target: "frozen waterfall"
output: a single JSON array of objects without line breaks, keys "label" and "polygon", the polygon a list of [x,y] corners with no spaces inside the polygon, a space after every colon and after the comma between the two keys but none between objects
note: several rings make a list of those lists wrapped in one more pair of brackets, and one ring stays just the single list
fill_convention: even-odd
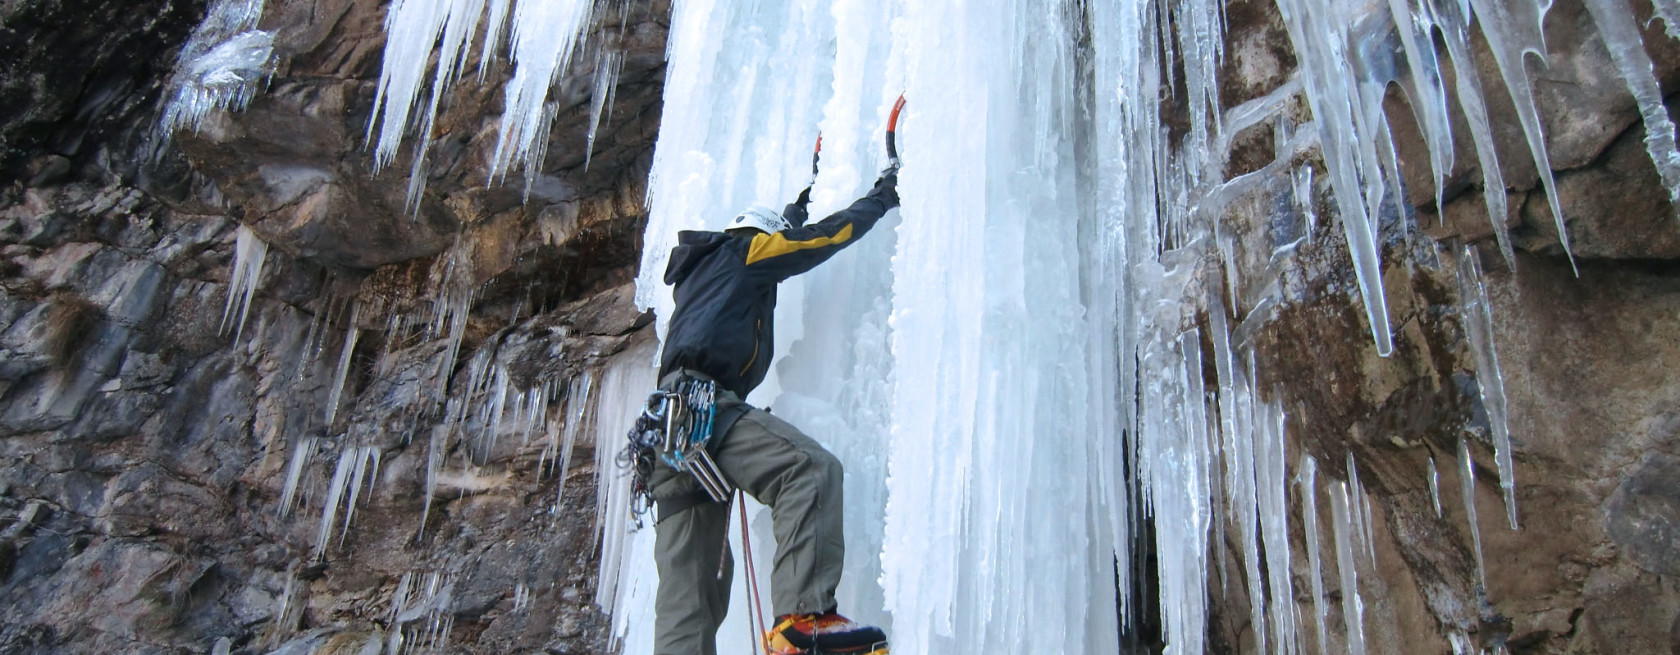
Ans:
[{"label": "frozen waterfall", "polygon": [[[1359,577],[1376,571],[1375,510],[1350,452],[1343,472],[1289,471],[1287,412],[1273,402],[1251,341],[1288,296],[1277,278],[1319,222],[1312,197],[1326,188],[1348,249],[1370,333],[1382,355],[1392,350],[1381,249],[1410,229],[1383,90],[1397,83],[1412,104],[1439,196],[1454,155],[1450,111],[1463,111],[1488,189],[1503,189],[1483,93],[1510,93],[1539,170],[1550,170],[1521,57],[1544,52],[1536,30],[1546,5],[1432,0],[1277,2],[1302,67],[1281,89],[1236,108],[1222,107],[1216,78],[1224,44],[1222,3],[1208,1],[956,3],[918,0],[749,3],[675,2],[665,116],[656,153],[638,301],[666,316],[671,300],[659,278],[678,229],[715,229],[745,205],[786,203],[807,183],[808,148],[820,131],[825,141],[813,212],[836,209],[867,188],[884,157],[879,140],[891,100],[902,91],[910,103],[901,127],[903,207],[884,229],[816,271],[783,286],[777,368],[755,396],[835,451],[847,465],[848,562],[841,611],[888,627],[897,651],[920,653],[1114,652],[1135,628],[1133,549],[1153,549],[1167,652],[1202,653],[1210,586],[1231,585],[1213,544],[1236,543],[1259,651],[1364,650]],[[1465,279],[1467,318],[1506,490],[1513,486],[1499,370],[1488,337],[1487,302],[1475,263],[1443,246],[1416,265],[1455,264]],[[1275,129],[1276,162],[1225,180],[1233,133],[1260,123]],[[1447,80],[1443,67],[1468,61],[1475,31],[1493,45],[1503,84],[1486,89],[1472,70]],[[1226,207],[1278,197],[1262,235],[1234,232],[1219,220]],[[1297,506],[1308,529],[1311,590],[1293,588],[1289,520]],[[1499,249],[1510,262],[1503,192],[1485,195]],[[1190,125],[1175,134],[1163,122],[1163,97],[1183,92]],[[621,625],[650,625],[646,603],[617,606]],[[1629,79],[1648,87],[1635,56],[1617,54]],[[645,652],[649,635],[628,629],[626,652]],[[1667,166],[1668,141],[1653,136],[1652,154]],[[724,627],[719,642],[729,648],[747,628]],[[1321,580],[1342,580],[1341,602],[1325,594]],[[1301,163],[1304,151],[1321,154],[1324,170]],[[1337,615],[1340,635],[1327,636],[1325,617]],[[1306,500],[1290,500],[1292,478]]]}]

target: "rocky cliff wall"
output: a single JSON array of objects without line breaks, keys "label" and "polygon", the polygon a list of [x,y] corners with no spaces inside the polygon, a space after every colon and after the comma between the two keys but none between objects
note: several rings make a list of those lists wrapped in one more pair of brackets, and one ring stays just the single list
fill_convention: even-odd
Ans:
[{"label": "rocky cliff wall", "polygon": [[[1315,610],[1327,613],[1333,650],[1344,648],[1346,595],[1332,567],[1328,486],[1350,477],[1349,454],[1372,501],[1375,556],[1358,564],[1368,646],[1375,652],[1411,653],[1507,650],[1514,653],[1680,652],[1680,588],[1674,585],[1675,525],[1680,509],[1672,475],[1680,438],[1672,417],[1680,405],[1678,363],[1680,223],[1646,151],[1644,123],[1583,3],[1559,0],[1544,19],[1547,57],[1528,61],[1576,266],[1566,259],[1510,96],[1496,85],[1486,93],[1505,184],[1515,259],[1507,266],[1493,240],[1475,150],[1461,111],[1454,107],[1455,160],[1438,207],[1426,148],[1403,90],[1391,86],[1385,108],[1394,127],[1411,218],[1383,217],[1383,279],[1396,340],[1393,356],[1378,357],[1367,332],[1340,228],[1321,221],[1286,266],[1267,265],[1274,207],[1255,201],[1233,203],[1220,220],[1234,237],[1236,267],[1266,272],[1238,284],[1255,298],[1270,292],[1287,301],[1250,331],[1263,393],[1287,412],[1289,474],[1295,477],[1302,454],[1318,460],[1318,525],[1325,550],[1325,598],[1313,603],[1306,552],[1302,484],[1290,484],[1291,569],[1302,633],[1310,632]],[[1466,244],[1478,252],[1490,301],[1494,338],[1509,404],[1519,530],[1507,525],[1489,415],[1481,397],[1457,252]],[[1231,2],[1222,101],[1232,107],[1284,85],[1295,66],[1283,22],[1270,1]],[[1209,635],[1218,650],[1249,652],[1256,641],[1244,586],[1242,545],[1230,535],[1220,552],[1230,577],[1210,581],[1217,617]],[[1635,12],[1671,109],[1680,74],[1680,49],[1645,2],[1634,2]],[[1229,176],[1259,170],[1270,161],[1274,137],[1263,123],[1234,136]],[[1310,153],[1303,162],[1319,171],[1313,193],[1318,216],[1335,215],[1322,160]],[[1472,42],[1481,80],[1501,79],[1485,40]],[[1458,445],[1468,443],[1475,515],[1467,515]]]},{"label": "rocky cliff wall", "polygon": [[[595,460],[587,381],[618,352],[650,333],[628,299],[645,214],[640,201],[659,117],[667,2],[601,2],[589,43],[557,85],[555,128],[537,185],[487,183],[484,162],[493,148],[505,65],[463,83],[440,116],[426,191],[414,212],[405,207],[406,164],[375,174],[364,142],[382,55],[385,3],[342,0],[271,2],[258,26],[275,34],[276,70],[244,112],[213,112],[199,129],[159,140],[160,97],[182,46],[207,9],[204,3],[50,1],[0,4],[0,136],[5,143],[0,200],[0,394],[0,652],[356,652],[368,643],[463,652],[605,652],[607,619],[595,608],[596,525]],[[585,166],[591,91],[600,50],[624,53],[613,102]],[[235,263],[267,251],[247,319],[227,310]],[[499,395],[508,418],[484,413]]]}]

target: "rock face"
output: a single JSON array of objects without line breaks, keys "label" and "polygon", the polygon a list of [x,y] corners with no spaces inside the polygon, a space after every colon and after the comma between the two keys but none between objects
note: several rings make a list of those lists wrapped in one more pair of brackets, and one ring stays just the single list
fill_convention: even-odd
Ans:
[{"label": "rock face", "polygon": [[[279,69],[244,113],[214,112],[200,130],[159,145],[158,101],[179,49],[206,10],[204,2],[27,1],[0,3],[0,252],[0,652],[355,652],[366,643],[468,652],[606,652],[606,618],[595,607],[595,469],[594,418],[586,381],[623,348],[651,336],[630,298],[644,212],[640,202],[659,118],[667,2],[600,3],[590,46],[624,53],[613,105],[584,166],[595,50],[582,53],[557,86],[557,121],[537,186],[486,183],[483,163],[494,143],[503,67],[464,85],[440,118],[426,193],[414,212],[405,207],[406,159],[376,175],[363,142],[380,67],[385,3],[355,0],[271,2],[259,28],[273,31]],[[261,283],[243,323],[226,302],[240,241],[267,245]],[[498,395],[508,419],[480,412]],[[563,436],[576,438],[561,465]]]},{"label": "rock face", "polygon": [[[1359,563],[1367,645],[1375,652],[1416,653],[1504,647],[1513,653],[1680,652],[1680,590],[1670,580],[1676,562],[1674,464],[1680,449],[1680,380],[1671,373],[1680,355],[1680,278],[1674,277],[1680,224],[1644,148],[1644,125],[1582,3],[1559,1],[1545,18],[1547,57],[1535,87],[1578,274],[1563,253],[1546,199],[1508,97],[1495,86],[1488,94],[1511,214],[1508,218],[1517,258],[1507,266],[1495,245],[1479,185],[1482,178],[1463,118],[1454,107],[1455,165],[1438,208],[1426,149],[1398,90],[1387,105],[1418,230],[1408,232],[1393,216],[1384,218],[1383,281],[1395,330],[1394,354],[1378,358],[1370,340],[1339,228],[1324,224],[1295,255],[1296,268],[1280,275],[1285,303],[1253,333],[1258,371],[1288,416],[1290,471],[1303,454],[1315,457],[1323,475],[1346,481],[1349,453],[1372,502],[1375,559]],[[1509,401],[1519,530],[1507,525],[1487,408],[1481,399],[1455,259],[1465,243],[1479,251],[1492,309],[1494,339]],[[1274,69],[1282,24],[1268,2],[1243,2],[1230,28],[1225,102],[1230,106],[1278,87],[1288,75]],[[1241,574],[1242,548],[1229,539],[1221,554],[1232,574],[1224,591],[1213,581],[1216,614],[1209,640],[1221,650],[1250,652],[1256,643]],[[1660,81],[1671,91],[1680,82],[1680,47],[1643,2],[1633,3]],[[1309,593],[1300,485],[1291,485],[1289,517],[1297,604],[1305,627],[1319,607]],[[1332,650],[1344,648],[1340,602],[1346,595],[1326,554],[1325,599]],[[1267,208],[1249,212],[1238,204],[1223,219],[1243,241],[1264,230]],[[1462,492],[1459,440],[1468,441],[1480,554]],[[1483,83],[1500,78],[1485,44],[1477,40],[1477,61]],[[1321,535],[1331,521],[1322,477],[1317,491]],[[1322,181],[1315,190],[1320,217],[1334,212]],[[1241,167],[1241,134],[1231,164]]]}]

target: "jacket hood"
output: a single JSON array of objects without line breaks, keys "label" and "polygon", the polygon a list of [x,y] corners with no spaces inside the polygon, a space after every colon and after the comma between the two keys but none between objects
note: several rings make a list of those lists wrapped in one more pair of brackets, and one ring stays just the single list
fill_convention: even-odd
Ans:
[{"label": "jacket hood", "polygon": [[665,284],[674,285],[688,277],[699,264],[710,254],[733,238],[725,233],[709,231],[679,231],[678,247],[673,248],[664,277]]}]

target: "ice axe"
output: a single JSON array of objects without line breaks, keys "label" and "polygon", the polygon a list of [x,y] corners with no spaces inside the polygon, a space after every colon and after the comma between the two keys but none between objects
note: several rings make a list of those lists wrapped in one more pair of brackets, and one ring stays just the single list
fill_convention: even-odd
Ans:
[{"label": "ice axe", "polygon": [[[890,114],[885,137],[886,150],[888,155],[889,167],[896,170],[900,165],[900,160],[896,146],[896,127],[901,112],[906,102],[902,93],[896,101]],[[820,134],[819,136],[819,149],[820,147]]]},{"label": "ice axe", "polygon": [[813,181],[818,174],[818,166],[822,142],[822,136],[820,131],[816,139],[813,153],[812,166]]}]

